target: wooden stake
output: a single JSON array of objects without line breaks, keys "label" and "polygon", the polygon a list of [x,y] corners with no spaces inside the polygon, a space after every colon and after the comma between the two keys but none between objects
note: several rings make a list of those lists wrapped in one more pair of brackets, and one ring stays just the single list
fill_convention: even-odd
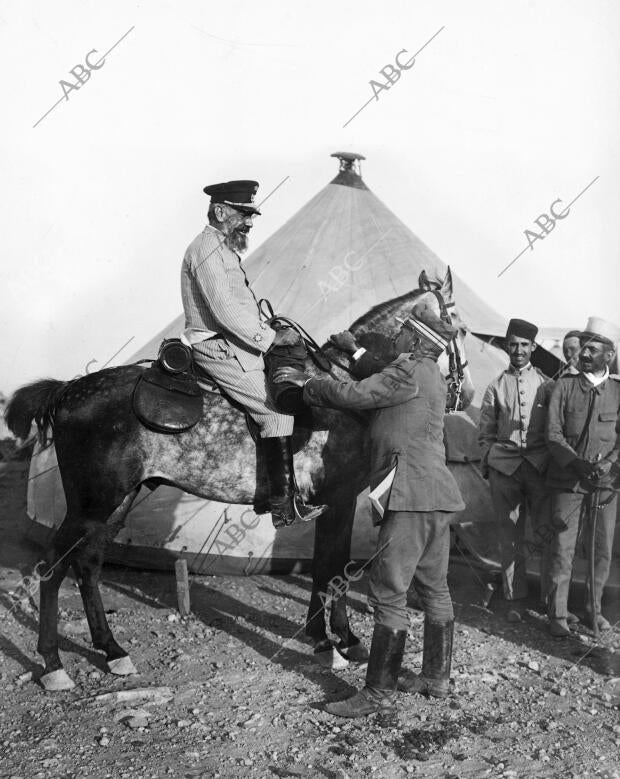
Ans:
[{"label": "wooden stake", "polygon": [[175,568],[178,608],[179,612],[182,617],[190,615],[190,598],[188,574],[187,561],[184,559],[180,559],[175,562]]}]

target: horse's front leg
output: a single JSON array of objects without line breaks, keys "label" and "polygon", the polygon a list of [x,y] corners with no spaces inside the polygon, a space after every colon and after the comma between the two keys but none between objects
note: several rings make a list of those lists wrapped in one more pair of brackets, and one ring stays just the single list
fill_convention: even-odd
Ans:
[{"label": "horse's front leg", "polygon": [[348,617],[346,589],[343,594],[333,600],[331,604],[330,621],[330,626],[332,633],[339,637],[339,642],[337,646],[338,651],[348,660],[358,663],[364,663],[368,661],[369,655],[368,651],[351,629]]},{"label": "horse's front leg", "polygon": [[331,605],[330,626],[339,640],[338,649],[347,658],[358,662],[367,660],[367,655],[359,640],[350,629],[346,605],[347,573],[347,564],[350,560],[350,551],[352,530],[355,508],[355,499],[348,495],[337,499],[331,498],[331,511],[317,521],[315,533],[315,548],[312,572],[313,584],[306,626],[306,633],[313,642],[315,653],[331,651],[332,644],[327,635],[325,619],[325,606],[328,601]]}]

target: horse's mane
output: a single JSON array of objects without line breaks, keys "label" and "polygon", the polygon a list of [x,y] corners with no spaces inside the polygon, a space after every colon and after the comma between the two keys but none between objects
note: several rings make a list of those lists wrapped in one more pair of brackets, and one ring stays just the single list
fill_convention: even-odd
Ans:
[{"label": "horse's mane", "polygon": [[386,320],[395,315],[395,312],[401,309],[407,304],[412,304],[417,297],[427,291],[417,287],[416,289],[385,302],[376,305],[365,314],[357,319],[349,328],[354,333],[360,330],[375,329],[379,324],[383,325]]}]

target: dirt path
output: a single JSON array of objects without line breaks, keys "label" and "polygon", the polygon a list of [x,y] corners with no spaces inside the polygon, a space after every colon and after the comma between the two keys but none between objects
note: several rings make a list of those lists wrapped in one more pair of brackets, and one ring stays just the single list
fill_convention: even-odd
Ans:
[{"label": "dirt path", "polygon": [[[620,654],[616,654],[619,632],[607,634],[595,648],[585,627],[563,642],[548,637],[545,618],[532,605],[521,624],[507,624],[501,600],[486,609],[479,605],[482,592],[481,574],[459,559],[451,567],[450,583],[457,614],[452,694],[445,702],[403,695],[396,719],[337,720],[322,712],[322,701],[344,696],[363,683],[364,669],[352,665],[336,671],[316,665],[302,635],[310,584],[307,576],[230,578],[198,577],[191,582],[192,617],[178,619],[174,575],[145,573],[117,567],[105,568],[103,597],[117,640],[129,650],[140,674],[123,680],[106,673],[101,654],[93,652],[75,582],[67,579],[60,593],[62,656],[77,688],[67,693],[46,694],[35,681],[40,670],[36,650],[37,602],[19,597],[18,583],[40,557],[40,551],[23,543],[16,528],[24,506],[25,465],[14,462],[0,472],[0,642],[0,776],[44,779],[48,777],[389,777],[620,777]],[[350,598],[353,629],[369,644],[372,627],[363,580],[355,585]],[[421,658],[422,615],[412,606],[407,664],[417,669]],[[157,698],[119,702],[105,693],[146,689]],[[609,616],[619,619],[619,604],[608,604]]]}]

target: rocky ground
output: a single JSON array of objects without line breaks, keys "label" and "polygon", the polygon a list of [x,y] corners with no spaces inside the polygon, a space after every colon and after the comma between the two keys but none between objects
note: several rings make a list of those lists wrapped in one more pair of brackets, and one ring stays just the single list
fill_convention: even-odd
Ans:
[{"label": "rocky ground", "polygon": [[[308,576],[228,578],[195,577],[191,583],[192,617],[178,617],[174,575],[106,567],[102,589],[110,623],[119,641],[130,651],[139,673],[124,679],[107,674],[101,655],[92,651],[76,584],[68,578],[60,593],[62,657],[77,687],[69,692],[46,694],[36,681],[41,669],[36,651],[37,599],[24,598],[18,584],[40,558],[40,550],[23,542],[18,525],[24,509],[26,464],[0,462],[0,641],[0,776],[5,777],[283,777],[620,777],[620,669],[617,630],[604,635],[596,645],[588,629],[579,626],[571,639],[553,640],[546,631],[546,620],[532,601],[520,624],[507,623],[504,602],[495,598],[484,607],[484,576],[459,554],[451,564],[450,583],[457,615],[452,695],[444,701],[402,695],[397,716],[356,721],[336,720],[322,711],[324,700],[344,697],[363,682],[364,669],[351,664],[336,670],[317,664],[302,637],[310,584]],[[352,627],[369,646],[373,620],[366,607],[364,579],[349,593]],[[410,638],[406,663],[415,669],[421,662],[422,617],[412,598]],[[607,597],[607,615],[615,621],[620,617],[618,598]],[[576,611],[584,592],[576,587]]]}]

